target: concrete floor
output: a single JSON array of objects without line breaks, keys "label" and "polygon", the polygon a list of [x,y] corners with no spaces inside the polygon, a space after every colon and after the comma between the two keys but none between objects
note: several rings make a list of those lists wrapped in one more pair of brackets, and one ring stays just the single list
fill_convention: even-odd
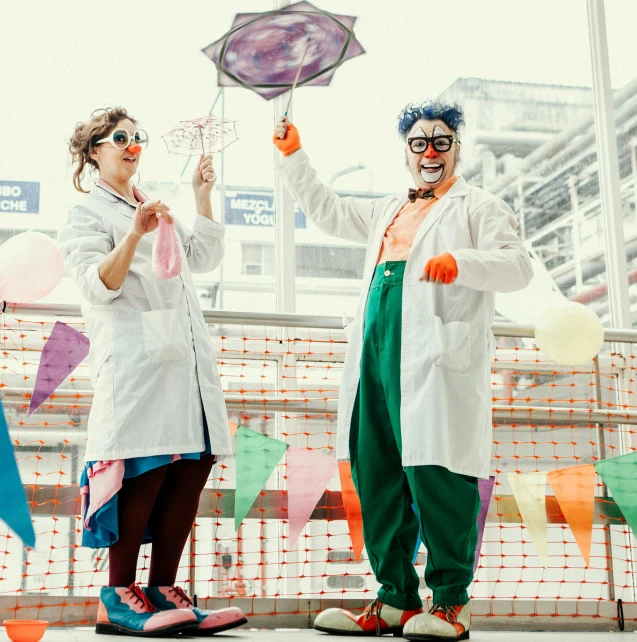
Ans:
[{"label": "concrete floor", "polygon": [[[477,642],[618,642],[617,632],[566,633],[562,632],[499,632],[477,631],[471,633],[471,640]],[[219,634],[207,639],[214,639],[239,642],[253,640],[260,642],[327,642],[333,640],[348,640],[352,642],[353,638],[342,636],[329,636],[310,630],[298,630],[282,629],[268,630],[240,629],[233,632]],[[93,628],[49,628],[41,642],[105,642],[109,637],[95,634]],[[0,628],[0,642],[5,642],[9,640],[4,630]],[[635,633],[626,633],[626,638],[636,640]],[[183,637],[182,640],[194,640],[203,638]],[[400,639],[384,636],[384,640]]]}]

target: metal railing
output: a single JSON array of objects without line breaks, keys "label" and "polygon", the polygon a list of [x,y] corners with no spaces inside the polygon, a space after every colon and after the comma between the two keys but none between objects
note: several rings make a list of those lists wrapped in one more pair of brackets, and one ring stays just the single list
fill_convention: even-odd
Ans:
[{"label": "metal railing", "polygon": [[[612,423],[630,425],[637,425],[637,411],[613,410],[603,410],[599,406],[588,409],[554,406],[549,408],[541,407],[493,404],[493,418],[495,422],[516,421],[531,421],[535,423],[564,422],[579,424]],[[343,317],[293,314],[210,310],[204,310],[203,315],[207,324],[218,324],[286,327],[343,331]],[[274,394],[264,394],[254,398],[228,394],[225,399],[228,409],[262,409],[266,406],[271,412],[314,412],[335,414],[337,410],[337,399],[322,400],[299,398],[283,398]],[[76,318],[81,317],[81,306],[65,304],[40,305],[36,304],[23,304],[10,307],[6,312],[18,318],[22,315],[44,317]],[[495,336],[511,338],[534,338],[534,326],[508,323],[494,323],[491,329]],[[626,330],[604,329],[604,342],[619,344],[637,344],[637,330]],[[82,391],[81,399],[77,400],[77,391],[70,392],[56,391],[56,398],[62,402],[66,397],[75,399],[77,405],[90,405],[92,390]],[[25,400],[25,390],[6,386],[2,391],[2,397],[11,400]],[[599,368],[595,368],[595,385],[599,389],[600,381]]]},{"label": "metal railing", "polygon": [[[335,316],[312,315],[212,310],[203,310],[204,320],[209,324],[225,324],[270,326],[338,330],[343,330],[343,318]],[[15,305],[9,304],[5,313],[19,317],[20,315],[54,317],[81,317],[81,306],[74,304],[25,304]],[[509,323],[494,323],[491,328],[495,336],[517,338],[534,338],[534,326]],[[628,330],[604,329],[604,341],[612,343],[637,343],[637,330]]]},{"label": "metal railing", "polygon": [[[590,408],[575,408],[559,405],[547,407],[493,404],[493,419],[495,423],[576,424],[596,427],[596,455],[601,459],[607,457],[603,425],[637,425],[637,411],[614,409],[602,409],[601,404],[601,379],[599,359],[593,361],[593,373],[595,396]],[[292,314],[207,310],[203,312],[206,323],[212,325],[271,326],[289,329],[296,328],[343,331],[343,319],[339,317]],[[337,398],[324,399],[291,397],[285,398],[274,392],[252,397],[244,395],[226,394],[226,403],[229,410],[260,411],[294,413],[337,413]],[[71,319],[76,321],[81,315],[81,306],[64,304],[48,305],[29,304],[9,307],[6,314],[27,321],[29,317]],[[82,390],[79,400],[77,391],[59,389],[56,393],[56,398],[51,405],[91,407],[92,390]],[[496,323],[491,327],[495,336],[513,338],[534,339],[534,327],[505,323]],[[637,344],[637,331],[605,329],[604,341],[618,345],[617,353],[621,353],[621,344]],[[614,589],[615,585],[610,531],[607,527],[604,532],[608,561],[607,577],[610,601],[615,599]],[[4,387],[0,393],[7,401],[24,403],[29,390],[10,387]],[[596,519],[606,524],[611,524],[607,513],[597,515]],[[601,499],[610,502],[607,488],[602,484]],[[326,504],[338,504],[337,511],[341,510],[339,499],[334,492],[334,502],[326,500]],[[273,495],[273,501],[280,501],[278,493]],[[69,501],[76,501],[69,494]]]}]

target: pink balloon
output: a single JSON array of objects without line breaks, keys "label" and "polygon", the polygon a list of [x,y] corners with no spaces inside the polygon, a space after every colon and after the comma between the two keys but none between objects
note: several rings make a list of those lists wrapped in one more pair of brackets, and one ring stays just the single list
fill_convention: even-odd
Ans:
[{"label": "pink balloon", "polygon": [[54,240],[45,234],[38,232],[24,232],[13,237],[0,246],[0,299],[12,303],[28,303],[39,299],[47,295],[55,288],[62,278],[64,270],[64,259]]}]

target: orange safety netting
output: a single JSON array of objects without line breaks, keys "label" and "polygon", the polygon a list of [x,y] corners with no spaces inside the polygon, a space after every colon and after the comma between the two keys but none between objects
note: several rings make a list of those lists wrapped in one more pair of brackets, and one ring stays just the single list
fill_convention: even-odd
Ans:
[{"label": "orange safety netting", "polygon": [[[583,410],[637,410],[632,383],[633,358],[606,352],[599,356],[599,378],[592,363],[579,367],[559,367],[538,352],[532,340],[500,338],[492,373],[494,413],[493,473],[496,481],[472,597],[485,599],[489,610],[473,615],[517,614],[509,601],[503,614],[498,608],[498,600],[524,600],[531,612],[542,601],[570,601],[577,606],[555,616],[591,615],[605,617],[598,605],[612,598],[635,602],[635,541],[617,508],[597,477],[596,510],[590,568],[586,568],[570,529],[547,486],[549,567],[544,569],[521,521],[506,475],[510,472],[546,471],[587,463],[630,451],[633,428],[608,416],[599,423],[564,420],[507,419],[507,407]],[[87,363],[83,363],[34,415],[26,417],[39,357],[54,320],[34,320],[6,314],[2,315],[0,387],[11,436],[32,511],[38,542],[35,550],[26,551],[0,522],[0,619],[38,615],[40,610],[54,608],[58,622],[80,624],[92,621],[91,609],[100,587],[107,582],[108,552],[80,547],[79,478],[83,468],[87,418],[92,396]],[[318,600],[374,599],[377,587],[365,553],[355,563],[336,474],[293,550],[288,550],[285,462],[279,464],[237,534],[234,529],[235,459],[229,458],[215,466],[201,499],[199,514],[183,556],[177,582],[199,598],[233,598],[250,614],[311,613],[321,608]],[[227,325],[211,325],[231,421],[300,447],[334,455],[336,420],[335,409],[346,345],[343,331]],[[151,549],[145,546],[139,558],[138,581],[146,581]],[[256,600],[263,598],[291,598],[264,612]],[[422,547],[415,564],[422,577],[426,552]],[[62,320],[83,332],[85,328],[78,318]],[[430,595],[423,583],[423,596]]]}]

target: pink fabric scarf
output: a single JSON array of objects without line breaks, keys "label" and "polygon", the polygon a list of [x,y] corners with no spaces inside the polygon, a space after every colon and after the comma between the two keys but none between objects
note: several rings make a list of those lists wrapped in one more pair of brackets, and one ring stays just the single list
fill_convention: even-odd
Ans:
[{"label": "pink fabric scarf", "polygon": [[168,223],[164,217],[159,217],[158,235],[154,242],[152,250],[152,265],[154,274],[159,278],[164,279],[169,279],[181,274],[182,262],[180,252],[180,242],[173,224]]},{"label": "pink fabric scarf", "polygon": [[[152,252],[152,265],[154,274],[159,278],[164,279],[170,279],[180,274],[182,265],[180,251],[180,240],[174,228],[174,224],[170,224],[162,217],[160,217],[157,237],[153,245]],[[100,178],[96,182],[99,186],[118,197],[122,198],[121,194],[114,190],[110,185]],[[133,193],[137,201],[143,203],[148,200],[147,196],[142,192],[133,186]]]}]

